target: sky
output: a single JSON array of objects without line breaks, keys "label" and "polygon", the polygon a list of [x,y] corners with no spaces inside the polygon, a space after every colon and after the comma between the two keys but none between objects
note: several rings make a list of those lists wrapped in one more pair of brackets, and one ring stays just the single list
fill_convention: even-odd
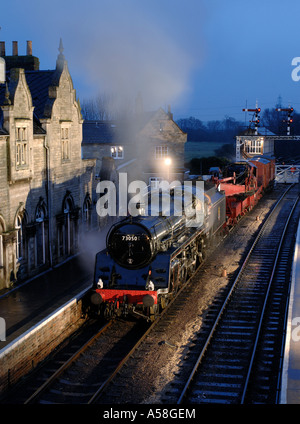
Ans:
[{"label": "sky", "polygon": [[203,121],[223,119],[228,116],[240,121],[248,119],[242,108],[255,108],[256,102],[262,110],[274,107],[280,95],[283,107],[293,106],[296,111],[300,111],[300,81],[292,80],[293,59],[299,57],[300,65],[300,0],[183,0],[53,0],[46,2],[35,0],[0,0],[0,40],[6,42],[6,55],[12,54],[12,41],[18,41],[20,55],[26,54],[26,40],[32,41],[34,55],[40,58],[40,69],[54,69],[58,53],[59,39],[63,40],[64,52],[79,100],[83,102],[100,94],[114,92],[123,99],[133,99],[140,93],[146,110],[171,107],[175,120],[192,116]]}]

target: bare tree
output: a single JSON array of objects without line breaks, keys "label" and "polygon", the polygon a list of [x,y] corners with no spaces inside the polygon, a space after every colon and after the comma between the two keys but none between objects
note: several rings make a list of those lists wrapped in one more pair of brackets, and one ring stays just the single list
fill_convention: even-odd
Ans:
[{"label": "bare tree", "polygon": [[134,103],[129,99],[120,97],[115,94],[111,93],[101,93],[92,99],[88,99],[83,101],[81,107],[82,114],[84,119],[89,120],[93,120],[106,121],[122,119],[130,117],[134,111]]}]

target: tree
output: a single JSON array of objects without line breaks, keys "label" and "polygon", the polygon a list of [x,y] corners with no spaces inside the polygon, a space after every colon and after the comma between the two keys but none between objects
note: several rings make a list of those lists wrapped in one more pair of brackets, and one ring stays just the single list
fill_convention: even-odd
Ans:
[{"label": "tree", "polygon": [[283,114],[282,112],[278,112],[275,108],[270,109],[268,108],[264,110],[262,117],[262,125],[271,131],[276,134],[279,134],[280,131],[282,126]]},{"label": "tree", "polygon": [[186,118],[180,119],[176,122],[183,131],[190,130],[203,130],[205,131],[207,129],[201,120],[198,119],[194,117],[188,117],[190,118]]},{"label": "tree", "polygon": [[112,93],[99,93],[96,97],[92,99],[84,100],[81,105],[81,110],[83,118],[87,120],[94,120],[105,121],[114,120],[127,118],[133,115],[134,110],[133,103],[130,99],[124,98]]},{"label": "tree", "polygon": [[232,142],[231,144],[224,144],[219,148],[215,150],[215,153],[217,157],[226,158],[233,161],[235,160],[235,146]]}]

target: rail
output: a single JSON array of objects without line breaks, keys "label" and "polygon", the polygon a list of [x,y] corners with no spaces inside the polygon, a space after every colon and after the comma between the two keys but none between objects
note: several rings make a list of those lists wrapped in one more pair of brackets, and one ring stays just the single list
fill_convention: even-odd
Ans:
[{"label": "rail", "polygon": [[81,354],[87,350],[98,338],[101,335],[111,326],[112,322],[111,321],[107,323],[81,347],[66,361],[62,365],[58,370],[54,373],[34,392],[23,404],[28,404],[32,403],[38,399],[53,382],[57,380],[61,374],[75,362]]},{"label": "rail", "polygon": [[[232,297],[233,293],[236,289],[239,282],[249,262],[255,248],[263,236],[270,221],[270,220],[286,195],[293,186],[292,185],[284,192],[271,211],[267,220],[263,225],[245,259],[236,278],[233,283],[212,326],[201,351],[193,368],[178,399],[177,403],[181,404],[186,397],[191,385],[192,381],[197,373],[200,365],[207,352],[208,348],[211,344],[217,328],[220,326],[221,319],[225,312]],[[262,321],[263,313],[265,309],[266,300],[265,300],[260,320],[259,321],[259,326],[254,345],[248,370],[244,388],[242,394],[241,402],[243,403],[244,401],[248,383],[251,372],[254,357]],[[274,272],[274,267],[273,267],[270,280],[269,287],[273,278]],[[283,234],[280,240],[280,247],[283,239]],[[290,219],[292,213],[290,213],[288,219]],[[285,233],[287,226],[287,222],[284,231]],[[278,258],[278,254],[277,252],[276,263]],[[298,199],[293,206],[293,210]],[[269,288],[267,294],[269,293]]]}]

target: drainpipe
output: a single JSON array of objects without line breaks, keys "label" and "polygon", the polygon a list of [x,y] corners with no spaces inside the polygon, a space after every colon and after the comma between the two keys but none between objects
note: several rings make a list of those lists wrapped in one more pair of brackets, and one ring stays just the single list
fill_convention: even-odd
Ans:
[{"label": "drainpipe", "polygon": [[53,264],[52,254],[51,241],[52,227],[51,210],[51,197],[50,192],[51,188],[50,175],[50,153],[48,144],[47,139],[47,134],[46,134],[44,142],[44,146],[46,154],[46,190],[48,214],[48,251],[50,267],[52,268]]}]

